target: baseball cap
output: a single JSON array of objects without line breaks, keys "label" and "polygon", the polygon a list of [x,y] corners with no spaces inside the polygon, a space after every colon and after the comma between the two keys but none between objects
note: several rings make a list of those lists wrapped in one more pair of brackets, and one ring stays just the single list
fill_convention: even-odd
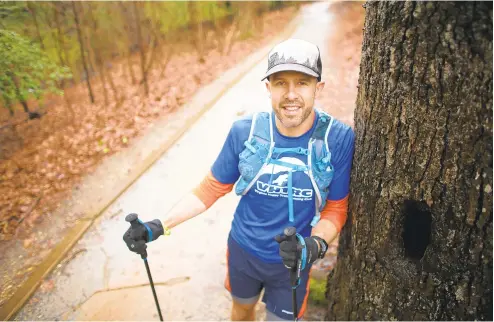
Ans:
[{"label": "baseball cap", "polygon": [[297,71],[315,77],[320,81],[321,77],[322,65],[319,48],[315,45],[307,41],[298,39],[288,39],[275,46],[268,54],[268,68],[262,80],[263,80],[275,73],[282,71]]}]

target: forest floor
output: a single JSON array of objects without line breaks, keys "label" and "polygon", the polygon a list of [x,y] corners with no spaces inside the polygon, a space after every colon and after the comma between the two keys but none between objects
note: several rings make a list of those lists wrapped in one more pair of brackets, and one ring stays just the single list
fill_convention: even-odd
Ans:
[{"label": "forest floor", "polygon": [[[24,248],[30,253],[33,265],[37,262],[35,257],[43,257],[36,249],[36,229],[87,175],[91,173],[103,160],[124,149],[156,121],[175,112],[200,88],[209,83],[240,60],[271,41],[296,13],[292,6],[279,12],[270,12],[263,17],[264,25],[260,36],[235,43],[229,55],[223,56],[214,50],[208,53],[203,64],[197,63],[197,55],[192,51],[173,56],[166,69],[166,77],[160,77],[158,69],[150,72],[150,95],[146,97],[141,86],[131,84],[126,62],[113,62],[112,71],[118,89],[119,101],[112,99],[105,105],[102,86],[97,78],[92,80],[97,102],[90,105],[85,84],[80,84],[66,90],[66,95],[71,101],[71,113],[63,98],[53,97],[37,110],[46,113],[41,119],[22,121],[26,116],[19,112],[11,119],[4,110],[0,114],[0,249],[10,240],[22,240]],[[321,105],[339,119],[353,126],[353,114],[357,91],[364,11],[360,3],[341,2],[329,7],[335,17],[334,31],[327,40],[329,49],[327,57],[323,57],[323,78],[327,83],[320,101]],[[3,275],[0,305],[15,291],[16,287],[30,272],[18,271],[16,276],[9,276],[7,284]],[[74,218],[70,218],[59,231],[66,231],[71,227]],[[187,75],[183,74],[183,67],[187,66]],[[138,60],[137,55],[134,59],[136,66]],[[107,91],[112,98],[111,88]],[[17,125],[5,126],[13,123]]]}]

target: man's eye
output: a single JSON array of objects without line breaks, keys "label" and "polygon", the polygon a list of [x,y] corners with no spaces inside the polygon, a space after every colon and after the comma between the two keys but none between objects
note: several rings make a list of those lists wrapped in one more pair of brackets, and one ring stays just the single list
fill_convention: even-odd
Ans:
[{"label": "man's eye", "polygon": [[276,85],[281,86],[285,84],[285,82],[279,81],[281,82],[277,82]]},{"label": "man's eye", "polygon": [[303,85],[303,86],[307,85],[307,82],[303,81],[299,82],[299,85]]}]

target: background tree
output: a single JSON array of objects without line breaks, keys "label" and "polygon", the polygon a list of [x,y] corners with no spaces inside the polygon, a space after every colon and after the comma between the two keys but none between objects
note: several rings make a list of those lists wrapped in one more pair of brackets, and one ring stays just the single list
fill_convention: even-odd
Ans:
[{"label": "background tree", "polygon": [[326,319],[335,320],[492,320],[492,57],[492,2],[371,2],[366,5],[366,17],[355,121],[356,138],[349,217],[341,236],[338,263],[328,279],[327,294],[329,301]]},{"label": "background tree", "polygon": [[[149,24],[149,30],[153,37],[153,42],[152,51],[146,69],[149,69],[153,64],[157,64],[159,69],[159,78],[161,79],[164,75],[167,66],[174,53],[178,51],[173,44],[177,42],[177,36],[172,35],[171,31],[186,23],[186,3],[180,2],[144,2],[144,14]],[[173,15],[169,14],[165,15],[162,13],[174,13]]]},{"label": "background tree", "polygon": [[30,118],[35,118],[40,116],[38,113],[30,111],[28,104],[28,98],[40,99],[47,92],[61,93],[57,88],[56,83],[61,79],[69,76],[68,70],[58,66],[45,55],[36,44],[32,44],[28,40],[13,32],[0,29],[0,66],[1,73],[0,74],[0,103],[9,109],[13,114],[12,107],[15,102],[19,101]]},{"label": "background tree", "polygon": [[[69,66],[69,57],[68,50],[66,44],[65,38],[66,38],[64,26],[62,24],[63,19],[65,15],[65,11],[64,7],[67,5],[62,2],[56,1],[52,2],[53,14],[55,24],[55,28],[56,32],[54,37],[55,39],[55,46],[59,61],[60,66]],[[68,95],[64,95],[65,101],[70,114],[70,118],[73,120],[75,115],[73,110],[72,103]],[[64,90],[67,85],[66,79],[62,79],[59,85],[60,90]]]},{"label": "background tree", "polygon": [[82,62],[84,68],[86,84],[87,84],[88,92],[91,103],[95,103],[95,100],[90,80],[90,75],[91,75],[87,58],[86,57],[86,51],[84,43],[83,28],[81,24],[80,17],[81,14],[79,10],[83,8],[81,3],[72,2],[72,9],[75,23],[76,27],[77,37],[79,42],[79,46]]}]

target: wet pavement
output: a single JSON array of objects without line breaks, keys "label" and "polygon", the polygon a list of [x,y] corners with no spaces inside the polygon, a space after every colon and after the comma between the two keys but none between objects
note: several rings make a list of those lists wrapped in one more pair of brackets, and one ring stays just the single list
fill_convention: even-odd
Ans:
[{"label": "wet pavement", "polygon": [[[221,98],[195,125],[119,198],[111,205],[78,242],[71,253],[45,280],[41,286],[16,316],[14,320],[158,320],[157,312],[143,261],[139,256],[128,251],[121,237],[129,225],[124,219],[126,214],[134,212],[144,221],[165,217],[167,212],[183,195],[197,184],[209,170],[223,144],[232,122],[245,114],[260,110],[271,110],[264,84],[260,80],[266,68],[267,61],[263,60]],[[226,272],[226,244],[227,236],[238,197],[231,193],[221,199],[204,214],[175,228],[170,236],[163,236],[148,246],[148,258],[164,320],[229,320],[231,300],[223,285]],[[292,37],[304,39],[316,43],[325,52],[325,37],[329,27],[328,3],[315,3],[302,9],[301,23]]]}]

